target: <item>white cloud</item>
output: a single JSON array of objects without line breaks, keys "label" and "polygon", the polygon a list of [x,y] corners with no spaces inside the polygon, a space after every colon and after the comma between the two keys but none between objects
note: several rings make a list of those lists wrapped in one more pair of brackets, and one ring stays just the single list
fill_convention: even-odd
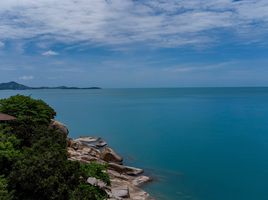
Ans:
[{"label": "white cloud", "polygon": [[30,80],[34,79],[34,76],[30,75],[26,76],[28,75],[25,75],[18,78],[21,80]]},{"label": "white cloud", "polygon": [[0,48],[3,48],[5,45],[6,44],[0,41]]},{"label": "white cloud", "polygon": [[43,56],[55,56],[60,54],[56,52],[51,50],[49,50],[47,51],[42,53]]},{"label": "white cloud", "polygon": [[159,46],[170,46],[193,45],[217,41],[217,30],[229,31],[239,36],[248,37],[247,41],[252,38],[253,40],[257,31],[261,35],[268,33],[268,0],[248,0],[244,1],[222,0],[165,0],[146,0],[142,1],[124,0],[60,0],[56,1],[52,0],[10,0],[8,1],[0,1],[0,39],[14,39],[37,38],[40,40],[52,40],[69,43],[74,42],[79,42],[88,44],[121,45],[136,43],[144,43]]},{"label": "white cloud", "polygon": [[194,64],[195,63],[185,65],[177,66],[173,66],[164,68],[163,71],[175,73],[179,73],[190,72],[197,71],[201,72],[202,71],[206,71],[217,70],[221,68],[224,68],[232,66],[238,65],[240,64],[236,61],[231,61],[227,62],[218,63],[210,64],[204,64],[206,63]]}]

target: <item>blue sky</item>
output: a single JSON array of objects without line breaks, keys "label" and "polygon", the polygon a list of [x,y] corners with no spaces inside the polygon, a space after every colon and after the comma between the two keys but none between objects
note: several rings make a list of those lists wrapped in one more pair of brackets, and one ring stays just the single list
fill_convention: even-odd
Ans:
[{"label": "blue sky", "polygon": [[167,87],[202,86],[268,86],[268,0],[262,0],[134,0],[14,0],[0,1],[0,79],[2,83],[13,80],[28,85],[37,86],[46,85],[50,86],[59,85],[82,86],[121,87]]}]

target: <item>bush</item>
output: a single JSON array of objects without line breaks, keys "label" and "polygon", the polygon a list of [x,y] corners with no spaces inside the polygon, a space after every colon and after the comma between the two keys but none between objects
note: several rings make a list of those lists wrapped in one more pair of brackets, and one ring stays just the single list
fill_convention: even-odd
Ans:
[{"label": "bush", "polygon": [[94,177],[101,180],[107,184],[110,185],[110,179],[106,171],[107,171],[107,166],[105,165],[100,164],[93,162],[89,164],[81,164],[81,169],[83,177]]},{"label": "bush", "polygon": [[82,183],[83,184],[78,185],[78,187],[72,192],[70,196],[70,200],[102,200],[107,199],[107,194],[103,191],[98,188],[97,187]]}]

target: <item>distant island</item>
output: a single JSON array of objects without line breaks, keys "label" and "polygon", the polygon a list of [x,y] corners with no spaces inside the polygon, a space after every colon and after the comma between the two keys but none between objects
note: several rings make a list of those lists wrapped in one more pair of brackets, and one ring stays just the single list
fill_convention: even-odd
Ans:
[{"label": "distant island", "polygon": [[99,87],[87,87],[83,88],[77,87],[58,86],[59,87],[30,87],[22,84],[16,83],[18,82],[10,81],[12,82],[4,83],[0,83],[0,90],[25,90],[42,89],[102,89]]}]

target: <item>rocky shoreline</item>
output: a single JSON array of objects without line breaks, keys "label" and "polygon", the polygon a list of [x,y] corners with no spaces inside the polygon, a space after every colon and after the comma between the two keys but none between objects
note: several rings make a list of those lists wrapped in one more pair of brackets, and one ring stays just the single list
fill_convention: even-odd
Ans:
[{"label": "rocky shoreline", "polygon": [[[105,190],[108,195],[110,200],[122,200],[126,199],[137,200],[153,200],[153,198],[146,192],[141,188],[142,185],[151,181],[152,180],[150,177],[143,175],[144,170],[138,168],[127,166],[123,164],[123,158],[114,151],[102,138],[96,137],[79,137],[81,138],[74,139],[68,138],[68,159],[85,163],[95,162],[108,165],[107,173],[109,174],[111,182],[110,186],[107,185],[102,181],[92,177],[89,177],[87,181],[90,184],[101,188]],[[51,126],[59,130],[64,134],[68,135],[69,131],[65,125],[57,121],[52,120]]]},{"label": "rocky shoreline", "polygon": [[110,198],[111,199],[121,200],[121,199],[144,200],[150,200],[152,199],[149,194],[141,189],[140,186],[152,180],[150,177],[142,175],[144,170],[137,168],[123,165],[123,158],[120,156],[111,148],[108,145],[103,139],[95,137],[82,137],[77,139],[69,139],[68,144],[68,152],[69,160],[73,160],[85,163],[94,162],[100,163],[109,165],[107,171],[110,177],[111,181],[111,186],[108,186],[101,181],[91,177],[88,178],[88,183],[102,188],[106,191]]}]

